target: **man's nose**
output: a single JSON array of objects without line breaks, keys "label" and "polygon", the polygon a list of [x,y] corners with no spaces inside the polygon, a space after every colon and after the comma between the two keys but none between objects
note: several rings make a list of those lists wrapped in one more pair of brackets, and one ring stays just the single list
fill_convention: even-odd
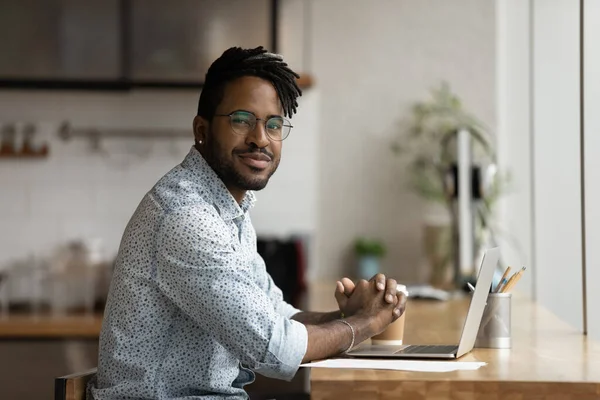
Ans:
[{"label": "man's nose", "polygon": [[248,134],[246,138],[246,144],[252,144],[259,148],[263,148],[269,146],[270,140],[265,128],[265,124],[261,121],[257,121],[255,128],[250,132]]}]

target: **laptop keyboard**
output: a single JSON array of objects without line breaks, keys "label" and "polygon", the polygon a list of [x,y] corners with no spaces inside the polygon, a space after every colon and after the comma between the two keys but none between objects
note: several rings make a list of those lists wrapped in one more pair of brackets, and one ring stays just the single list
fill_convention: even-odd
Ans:
[{"label": "laptop keyboard", "polygon": [[458,346],[454,345],[410,345],[399,351],[394,354],[453,354],[457,352]]}]

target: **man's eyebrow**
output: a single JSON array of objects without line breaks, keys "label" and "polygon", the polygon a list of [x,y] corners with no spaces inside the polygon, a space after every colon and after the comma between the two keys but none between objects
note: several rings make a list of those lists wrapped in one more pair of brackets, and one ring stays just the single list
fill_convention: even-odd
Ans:
[{"label": "man's eyebrow", "polygon": [[[257,118],[259,117],[253,112],[248,110],[242,109],[236,109],[230,113],[239,112],[245,112],[251,114]],[[282,115],[278,114],[268,114],[265,119],[268,119],[276,117],[279,118],[284,118]]]},{"label": "man's eyebrow", "polygon": [[256,116],[253,112],[243,109],[236,109],[232,111],[232,113],[237,112],[245,112],[253,115]]}]

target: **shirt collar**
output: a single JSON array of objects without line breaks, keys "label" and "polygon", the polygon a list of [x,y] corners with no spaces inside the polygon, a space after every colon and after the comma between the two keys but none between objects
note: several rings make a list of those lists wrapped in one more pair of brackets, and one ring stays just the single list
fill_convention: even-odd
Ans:
[{"label": "shirt collar", "polygon": [[193,145],[182,163],[183,167],[192,171],[197,178],[200,184],[208,189],[210,197],[210,201],[216,206],[222,218],[226,220],[234,219],[243,215],[253,207],[256,200],[254,191],[247,191],[240,205],[238,204],[223,182],[202,156]]}]

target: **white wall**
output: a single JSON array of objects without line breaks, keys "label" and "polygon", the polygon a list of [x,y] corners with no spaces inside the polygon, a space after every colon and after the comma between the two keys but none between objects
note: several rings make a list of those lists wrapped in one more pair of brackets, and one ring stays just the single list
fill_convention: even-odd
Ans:
[{"label": "white wall", "polygon": [[571,0],[536,0],[533,4],[534,43],[533,54],[534,104],[533,110],[534,126],[534,166],[535,216],[536,282],[537,299],[560,317],[578,329],[582,329],[582,256],[580,176],[580,156],[579,43],[579,3]]},{"label": "white wall", "polygon": [[[600,239],[600,166],[597,156],[600,152],[600,118],[596,111],[600,105],[600,50],[596,44],[600,31],[600,3],[596,1],[584,1],[584,103],[580,103],[580,15],[579,2],[564,0],[533,0],[525,2],[498,0],[498,7],[503,10],[506,24],[512,28],[501,33],[506,52],[499,57],[499,66],[504,65],[505,74],[499,76],[499,83],[505,87],[499,112],[499,134],[500,150],[508,161],[523,157],[516,171],[523,182],[532,175],[532,196],[535,214],[535,223],[532,228],[534,239],[531,247],[534,265],[533,296],[557,315],[579,329],[583,329],[583,256],[586,256],[586,275],[587,331],[593,338],[600,339],[600,321],[595,306],[600,303],[600,269],[600,251],[597,245]],[[510,105],[520,105],[526,93],[521,89],[529,84],[524,73],[526,63],[523,56],[526,40],[520,41],[513,36],[518,32],[528,39],[532,47],[531,83],[533,88],[531,115],[534,129],[530,133],[533,139],[532,158],[520,152],[527,143],[527,139],[518,140],[515,132],[505,127],[515,122],[524,109],[510,111]],[[529,207],[523,202],[516,202],[506,208],[505,221],[514,215],[525,215]],[[584,152],[584,179],[585,219],[582,220],[581,198],[581,146]],[[532,36],[526,34],[524,9],[530,5]],[[580,141],[580,110],[584,111],[584,142]],[[527,220],[515,225],[516,232],[522,232]],[[585,222],[585,254],[582,244],[582,226]],[[521,65],[512,71],[510,65]],[[518,88],[510,91],[511,84]]]},{"label": "white wall", "polygon": [[178,141],[172,146],[167,143],[144,140],[126,144],[142,151],[151,145],[151,152],[147,158],[132,157],[120,141],[104,142],[111,156],[107,158],[89,152],[87,141],[79,140],[65,143],[57,139],[56,132],[59,123],[65,119],[80,127],[150,127],[189,128],[194,109],[194,95],[145,93],[141,94],[38,92],[1,91],[0,96],[0,123],[7,123],[16,121],[41,123],[44,137],[50,144],[50,155],[48,159],[36,160],[0,160],[1,205],[0,212],[0,260],[5,260],[33,253],[42,254],[68,239],[102,237],[109,252],[115,251],[126,223],[143,195],[159,177],[175,165],[185,153],[190,141]]},{"label": "white wall", "polygon": [[497,36],[496,78],[497,92],[497,143],[498,161],[500,169],[511,173],[511,189],[507,196],[502,198],[499,205],[499,222],[503,235],[501,244],[503,260],[515,269],[525,265],[528,269],[517,286],[518,290],[528,295],[533,295],[536,270],[533,259],[532,236],[533,212],[532,208],[533,190],[531,175],[532,167],[532,153],[530,69],[531,48],[530,33],[530,2],[521,0],[497,0],[496,5]]},{"label": "white wall", "polygon": [[522,247],[522,252],[505,245],[505,253],[510,265],[527,265],[528,269],[518,289],[529,294],[560,317],[577,328],[582,329],[581,223],[579,113],[579,3],[568,0],[497,0],[498,15],[498,147],[500,164],[510,169],[513,174],[514,193],[503,201],[501,215],[504,230],[513,235]]},{"label": "white wall", "polygon": [[391,154],[389,145],[401,118],[406,116],[412,103],[429,95],[429,89],[445,79],[464,100],[466,106],[493,128],[495,124],[495,31],[494,2],[490,0],[417,1],[403,0],[319,0],[312,2],[312,35],[311,70],[315,75],[321,95],[319,194],[318,262],[321,276],[337,277],[352,268],[351,258],[347,256],[351,243],[357,235],[370,235],[382,238],[390,249],[383,271],[405,280],[420,279],[422,244],[423,203],[407,188],[401,164]]},{"label": "white wall", "polygon": [[600,303],[600,249],[597,244],[600,243],[600,157],[600,115],[597,111],[600,107],[600,48],[597,43],[600,36],[600,2],[587,0],[584,3],[584,88],[584,101],[585,185],[586,245],[587,305],[588,334],[597,340],[600,340],[600,315],[595,307]]}]

